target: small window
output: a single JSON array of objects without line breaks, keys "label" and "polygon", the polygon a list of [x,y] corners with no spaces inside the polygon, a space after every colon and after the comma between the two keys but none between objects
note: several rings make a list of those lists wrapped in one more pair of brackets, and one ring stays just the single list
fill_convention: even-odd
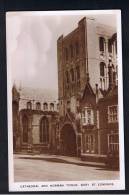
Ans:
[{"label": "small window", "polygon": [[46,111],[48,110],[48,105],[49,104],[45,103],[43,105],[43,110]]},{"label": "small window", "polygon": [[104,77],[105,75],[105,70],[104,72],[105,66],[106,66],[104,62],[101,62],[100,65],[100,76]]},{"label": "small window", "polygon": [[27,102],[27,109],[32,109],[32,104],[29,100],[29,102]]},{"label": "small window", "polygon": [[37,102],[36,105],[36,110],[41,110],[41,106],[40,102]]},{"label": "small window", "polygon": [[116,105],[112,105],[114,106],[108,106],[108,121],[109,123],[113,123],[118,122],[118,106]]},{"label": "small window", "polygon": [[88,153],[94,153],[95,151],[95,139],[94,135],[86,135],[85,140],[85,152]]},{"label": "small window", "polygon": [[82,112],[82,125],[93,125],[94,123],[94,116],[93,109],[92,109],[88,107],[84,108],[84,110]]},{"label": "small window", "polygon": [[100,37],[99,40],[99,45],[100,51],[104,52],[104,48],[105,40],[103,37]]},{"label": "small window", "polygon": [[108,137],[108,151],[111,152],[117,152],[118,154],[119,150],[119,135],[116,133],[112,134],[109,134]]},{"label": "small window", "polygon": [[50,111],[54,111],[54,103],[50,103]]}]

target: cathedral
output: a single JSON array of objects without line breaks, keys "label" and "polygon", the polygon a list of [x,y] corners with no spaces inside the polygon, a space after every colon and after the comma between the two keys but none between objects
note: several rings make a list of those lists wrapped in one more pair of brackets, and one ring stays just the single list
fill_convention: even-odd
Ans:
[{"label": "cathedral", "polygon": [[119,139],[118,116],[118,82],[117,47],[117,38],[116,29],[97,23],[94,18],[88,18],[84,17],[77,23],[77,28],[65,36],[61,35],[57,41],[57,59],[58,63],[57,67],[58,71],[58,100],[44,98],[45,93],[40,95],[41,98],[31,97],[36,93],[33,91],[31,96],[24,96],[23,89],[17,90],[15,86],[13,88],[13,142],[14,151],[24,151],[36,153],[52,153],[62,155],[75,156],[80,158],[83,160],[109,163],[109,161],[119,166]]},{"label": "cathedral", "polygon": [[57,137],[56,133],[58,119],[58,102],[55,97],[55,94],[52,94],[48,91],[43,91],[41,90],[24,87],[20,89],[18,89],[14,85],[12,90],[13,96],[13,147],[15,152],[19,152],[42,153],[47,153],[56,152],[56,137]]}]

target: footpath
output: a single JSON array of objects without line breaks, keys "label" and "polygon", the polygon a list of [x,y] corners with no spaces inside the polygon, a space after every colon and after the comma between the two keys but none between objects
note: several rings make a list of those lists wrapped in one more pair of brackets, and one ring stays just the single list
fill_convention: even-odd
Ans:
[{"label": "footpath", "polygon": [[81,166],[89,166],[102,168],[106,168],[104,163],[98,162],[93,162],[83,161],[77,157],[63,156],[59,155],[43,154],[32,154],[24,153],[26,154],[20,153],[16,153],[18,154],[14,154],[14,158],[28,159],[29,161],[29,159],[33,160],[31,159],[36,160],[42,160],[51,162],[60,163],[73,164]]}]

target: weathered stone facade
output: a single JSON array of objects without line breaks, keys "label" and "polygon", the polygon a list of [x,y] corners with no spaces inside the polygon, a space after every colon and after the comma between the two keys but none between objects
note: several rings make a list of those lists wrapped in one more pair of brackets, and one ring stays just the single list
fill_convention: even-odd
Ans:
[{"label": "weathered stone facade", "polygon": [[[113,93],[114,88],[117,89],[117,37],[116,30],[111,28],[108,26],[101,25],[96,23],[95,19],[91,18],[84,18],[78,22],[78,27],[74,30],[64,37],[62,34],[57,41],[58,66],[59,94],[59,110],[60,122],[59,126],[60,132],[60,149],[62,154],[80,156],[84,160],[88,160],[105,161],[109,153],[111,144],[118,155],[118,146],[119,142],[118,138],[114,143],[109,137],[109,131],[113,133],[118,132],[118,119],[114,120],[115,116],[117,118],[118,113],[116,108],[117,104],[118,93],[116,89],[116,94]],[[111,126],[113,130],[110,130]],[[112,118],[110,122],[110,117]]]},{"label": "weathered stone facade", "polygon": [[[17,129],[19,133],[19,137],[15,136],[17,141],[19,139],[19,147],[14,147],[14,150],[17,151],[39,153],[49,153],[54,152],[54,154],[57,150],[57,146],[56,142],[57,136],[57,132],[56,130],[58,126],[57,122],[58,120],[58,103],[55,99],[53,102],[49,96],[48,99],[48,103],[41,94],[37,93],[33,93],[33,89],[28,89],[26,90],[24,89],[20,89],[18,94],[19,94],[19,98],[17,104],[18,105],[17,110],[17,114],[13,108],[14,120],[13,123],[15,127],[17,124]],[[14,97],[17,95],[13,95],[13,102],[14,102],[16,98]],[[15,134],[15,128],[13,128],[14,130],[14,136]],[[17,91],[16,89],[15,87],[15,91]]]}]

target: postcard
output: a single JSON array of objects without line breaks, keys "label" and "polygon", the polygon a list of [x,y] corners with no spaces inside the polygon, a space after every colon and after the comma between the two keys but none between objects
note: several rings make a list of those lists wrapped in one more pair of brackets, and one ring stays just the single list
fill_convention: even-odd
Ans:
[{"label": "postcard", "polygon": [[125,189],[124,141],[123,106],[122,54],[121,25],[121,10],[84,10],[82,11],[49,11],[7,12],[6,17],[7,66],[8,108],[8,133],[9,167],[9,191],[62,191],[113,190],[121,190]]}]

